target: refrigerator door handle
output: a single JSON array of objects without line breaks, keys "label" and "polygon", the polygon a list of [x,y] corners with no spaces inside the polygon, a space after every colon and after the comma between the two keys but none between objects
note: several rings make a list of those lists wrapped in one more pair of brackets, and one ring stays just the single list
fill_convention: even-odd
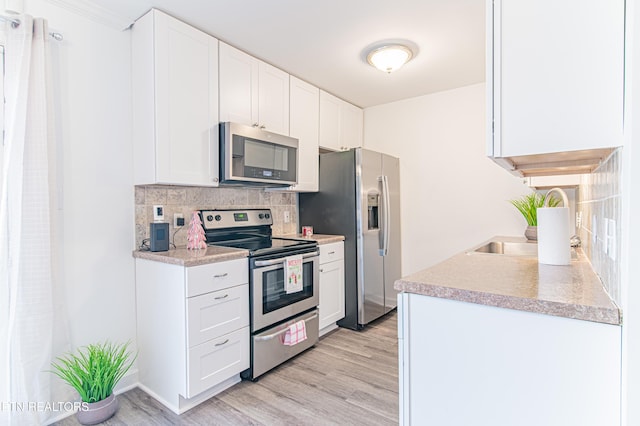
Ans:
[{"label": "refrigerator door handle", "polygon": [[378,178],[382,185],[382,189],[381,193],[382,197],[382,228],[380,231],[381,240],[380,249],[380,255],[385,257],[388,253],[389,238],[390,226],[390,206],[389,193],[388,176],[384,175]]}]

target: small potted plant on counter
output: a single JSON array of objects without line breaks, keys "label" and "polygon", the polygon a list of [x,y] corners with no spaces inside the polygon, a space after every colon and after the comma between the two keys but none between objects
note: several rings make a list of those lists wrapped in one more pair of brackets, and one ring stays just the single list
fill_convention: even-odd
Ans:
[{"label": "small potted plant on counter", "polygon": [[130,368],[135,360],[128,348],[129,343],[117,345],[105,341],[105,343],[93,344],[78,349],[76,354],[70,353],[58,358],[52,363],[53,373],[77,390],[84,404],[82,409],[76,413],[77,420],[84,425],[91,425],[103,422],[113,416],[118,408],[118,403],[113,392],[114,387]]},{"label": "small potted plant on counter", "polygon": [[[537,208],[544,206],[544,196],[535,192],[528,194],[517,199],[509,200],[509,201],[524,217],[528,225],[525,231],[525,236],[528,240],[537,241]],[[552,196],[548,199],[548,207],[557,207],[561,201]]]}]

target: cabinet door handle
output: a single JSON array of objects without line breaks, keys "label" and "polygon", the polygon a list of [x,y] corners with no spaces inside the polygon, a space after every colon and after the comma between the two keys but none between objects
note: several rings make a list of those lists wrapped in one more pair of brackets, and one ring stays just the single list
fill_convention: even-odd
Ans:
[{"label": "cabinet door handle", "polygon": [[217,346],[216,347],[222,346],[229,342],[229,341],[228,337],[224,342],[218,343],[213,346]]},{"label": "cabinet door handle", "polygon": [[328,252],[328,255],[332,255],[335,254],[335,251],[330,251],[332,252]]},{"label": "cabinet door handle", "polygon": [[257,127],[260,125],[258,123],[254,123],[253,122],[252,127]]},{"label": "cabinet door handle", "polygon": [[324,272],[324,270],[325,269],[321,268],[320,267],[319,272]]},{"label": "cabinet door handle", "polygon": [[264,125],[260,125],[259,128],[263,130],[267,127]]},{"label": "cabinet door handle", "polygon": [[224,296],[214,297],[214,300],[219,300],[227,298],[230,295],[226,294]]},{"label": "cabinet door handle", "polygon": [[216,278],[223,278],[228,276],[228,273],[223,273],[225,274],[218,274],[213,276],[214,280]]}]

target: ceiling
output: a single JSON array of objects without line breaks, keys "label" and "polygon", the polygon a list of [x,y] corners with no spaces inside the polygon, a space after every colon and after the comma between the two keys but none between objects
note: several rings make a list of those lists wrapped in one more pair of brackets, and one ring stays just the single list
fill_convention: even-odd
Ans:
[{"label": "ceiling", "polygon": [[[125,22],[132,22],[152,7],[160,9],[226,42],[360,107],[368,107],[481,82],[485,79],[485,0],[311,0],[88,0],[93,4],[119,17]],[[418,53],[411,62],[392,74],[386,74],[366,64],[364,49],[385,40],[406,40],[418,47]]]}]

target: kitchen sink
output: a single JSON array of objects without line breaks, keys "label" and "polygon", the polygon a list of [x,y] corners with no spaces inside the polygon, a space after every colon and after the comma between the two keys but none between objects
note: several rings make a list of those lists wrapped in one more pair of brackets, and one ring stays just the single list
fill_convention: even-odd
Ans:
[{"label": "kitchen sink", "polygon": [[[470,254],[481,253],[514,256],[530,256],[537,257],[538,253],[538,244],[534,242],[519,242],[497,241],[492,241],[466,253]],[[572,246],[571,251],[571,259],[573,260],[577,259],[577,255],[576,251]]]},{"label": "kitchen sink", "polygon": [[497,254],[517,256],[537,256],[537,243],[523,242],[514,242],[492,241],[471,251],[470,253],[480,253]]}]

